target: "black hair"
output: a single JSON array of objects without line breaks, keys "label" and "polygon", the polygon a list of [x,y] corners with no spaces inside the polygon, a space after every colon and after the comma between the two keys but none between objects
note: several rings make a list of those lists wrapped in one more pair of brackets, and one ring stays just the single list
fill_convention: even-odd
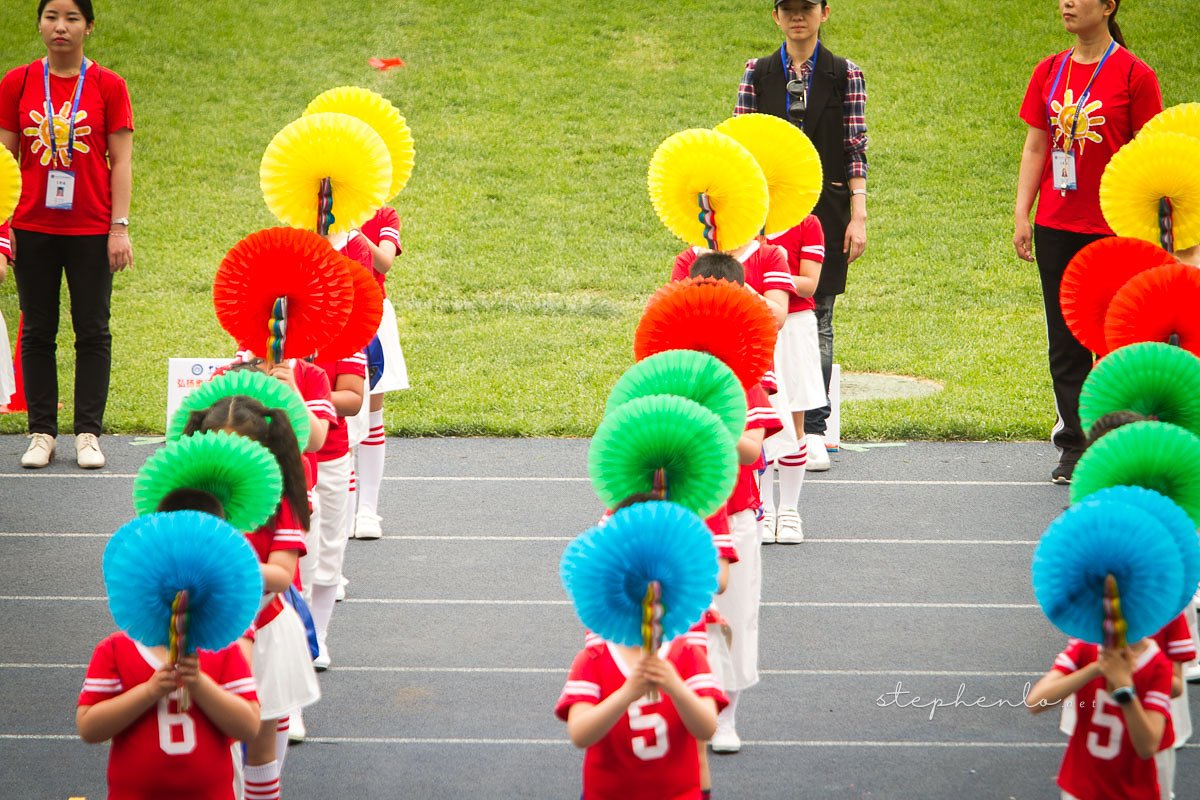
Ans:
[{"label": "black hair", "polygon": [[214,494],[198,489],[185,487],[173,490],[163,497],[157,507],[157,512],[169,512],[189,510],[203,512],[222,519],[226,518],[224,508],[221,502]]},{"label": "black hair", "polygon": [[278,408],[268,408],[253,398],[239,395],[223,398],[208,409],[192,412],[183,434],[188,435],[198,432],[229,429],[261,444],[271,451],[278,463],[283,477],[283,500],[290,502],[304,529],[308,529],[311,521],[307,493],[307,484],[298,441],[285,411]]},{"label": "black hair", "polygon": [[1089,446],[1094,443],[1104,435],[1122,426],[1136,422],[1147,421],[1152,418],[1140,413],[1128,410],[1122,410],[1104,414],[1095,421],[1089,430],[1088,439]]},{"label": "black hair", "polygon": [[638,504],[649,502],[656,502],[662,499],[651,492],[643,492],[630,495],[616,505],[613,509],[614,513],[618,511],[632,506]]},{"label": "black hair", "polygon": [[744,268],[741,262],[728,254],[716,252],[709,252],[699,256],[692,265],[689,272],[690,277],[721,279],[734,283],[745,285]]},{"label": "black hair", "polygon": [[1128,49],[1121,30],[1116,18],[1119,10],[1121,0],[1112,0],[1114,4],[1113,10],[1111,14],[1108,18],[1108,29],[1111,36],[1119,45]]},{"label": "black hair", "polygon": [[[72,0],[88,24],[92,24],[95,20],[95,16],[91,0]],[[44,11],[50,0],[40,0],[37,10],[37,14],[39,22]]]}]

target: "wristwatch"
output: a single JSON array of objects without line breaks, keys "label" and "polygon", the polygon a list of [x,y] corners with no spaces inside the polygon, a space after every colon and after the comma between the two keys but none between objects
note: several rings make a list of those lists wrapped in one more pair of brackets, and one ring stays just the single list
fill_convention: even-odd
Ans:
[{"label": "wristwatch", "polygon": [[130,223],[128,217],[123,217],[112,220],[111,225],[122,225],[128,227]]},{"label": "wristwatch", "polygon": [[1125,705],[1132,701],[1136,696],[1135,689],[1131,686],[1123,686],[1112,691],[1111,696],[1119,705]]}]

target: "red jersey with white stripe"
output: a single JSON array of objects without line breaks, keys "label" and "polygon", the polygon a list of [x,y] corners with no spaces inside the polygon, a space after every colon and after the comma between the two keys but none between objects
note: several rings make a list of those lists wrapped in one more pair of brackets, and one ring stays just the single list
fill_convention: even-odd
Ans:
[{"label": "red jersey with white stripe", "polygon": [[[334,361],[319,361],[315,364],[326,373],[331,389],[335,387],[339,375],[350,375],[366,379],[367,372],[367,359],[365,353],[361,351],[349,357]],[[344,417],[336,416],[331,424],[324,445],[315,455],[318,463],[337,459],[349,453],[348,430]]]},{"label": "red jersey with white stripe", "polygon": [[8,223],[0,222],[0,255],[10,261],[12,260],[11,230]]},{"label": "red jersey with white stripe", "polygon": [[[759,459],[753,465],[739,465],[738,478],[731,496],[727,504],[727,510],[730,515],[749,509],[757,511],[762,505],[759,490],[758,471],[765,467],[765,463],[760,453]],[[762,386],[757,384],[746,391],[748,409],[746,430],[762,429],[766,438],[783,429],[783,422],[771,404]]]},{"label": "red jersey with white stripe", "polygon": [[[178,690],[163,698],[112,739],[107,774],[110,800],[233,800],[233,769],[230,754],[231,740],[216,727],[193,700],[187,712],[178,709]],[[93,652],[77,705],[92,706],[133,690],[150,680],[163,663],[155,654],[118,631],[100,642]],[[200,669],[225,690],[249,702],[257,702],[256,687],[249,666],[236,644],[215,653],[199,652]]]},{"label": "red jersey with white stripe", "polygon": [[[306,554],[305,531],[300,520],[291,503],[285,498],[280,503],[274,516],[255,531],[245,534],[262,564],[267,563],[272,552],[295,550],[301,558]],[[276,617],[282,610],[282,601],[278,595],[259,613],[254,622],[254,629],[261,629]],[[296,582],[299,589],[297,569]]]},{"label": "red jersey with white stripe", "polygon": [[1174,662],[1189,662],[1197,657],[1196,647],[1185,615],[1181,613],[1165,627],[1151,638],[1155,641],[1168,660]]},{"label": "red jersey with white stripe", "polygon": [[[600,741],[586,750],[583,770],[583,800],[700,800],[698,751],[696,740],[687,730],[667,693],[660,693],[659,702],[651,703],[646,696],[633,703]],[[602,641],[587,647],[576,656],[563,691],[555,707],[555,714],[565,722],[572,706],[577,703],[597,704],[618,690],[632,671],[611,644]],[[729,703],[711,671],[704,652],[680,637],[664,645],[659,655],[673,663],[687,686],[699,696],[714,698],[719,711]]]},{"label": "red jersey with white stripe", "polygon": [[[766,237],[769,243],[783,248],[786,252],[789,270],[793,277],[800,276],[800,261],[813,261],[819,264],[823,264],[825,253],[825,242],[823,230],[817,217],[810,214],[797,225],[786,231]],[[815,301],[812,297],[802,298],[797,294],[789,298],[789,314],[815,309]]]},{"label": "red jersey with white stripe", "polygon": [[[1154,758],[1142,759],[1135,751],[1126,728],[1123,708],[1106,692],[1106,678],[1098,676],[1076,692],[1078,718],[1059,772],[1058,786],[1080,800],[1158,800],[1159,794]],[[1146,712],[1162,714],[1166,726],[1158,750],[1169,749],[1174,741],[1170,705],[1172,670],[1170,663],[1153,640],[1148,640],[1148,646],[1136,659],[1133,680],[1138,699]],[[1052,669],[1070,675],[1098,659],[1097,645],[1075,640],[1056,659]]]},{"label": "red jersey with white stripe", "polygon": [[[734,549],[729,522],[729,515],[724,506],[704,521],[713,537],[713,543],[718,552],[718,558],[724,558],[731,564],[740,561],[735,548]],[[612,511],[606,510],[599,520],[598,525],[604,525],[613,515]]]},{"label": "red jersey with white stripe", "polygon": [[[735,256],[743,265],[745,285],[761,295],[770,290],[779,290],[788,293],[790,301],[793,296],[798,298],[789,268],[787,252],[773,244],[764,244],[756,240],[752,242],[739,254]],[[679,254],[675,260],[671,275],[671,281],[683,280],[688,277],[692,265],[700,255],[710,251],[697,247],[691,247]]]},{"label": "red jersey with white stripe", "polygon": [[[373,217],[361,226],[360,231],[365,236],[377,247],[385,241],[392,242],[395,246],[397,256],[402,252],[402,246],[400,240],[400,224],[398,212],[394,208],[384,207],[377,211]],[[365,265],[371,269],[386,298],[385,275],[373,269],[373,258],[369,258]]]}]

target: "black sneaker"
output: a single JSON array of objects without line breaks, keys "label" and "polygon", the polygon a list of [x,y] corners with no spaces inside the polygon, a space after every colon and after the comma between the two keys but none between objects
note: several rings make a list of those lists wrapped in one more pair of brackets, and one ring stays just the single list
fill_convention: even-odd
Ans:
[{"label": "black sneaker", "polygon": [[1075,466],[1075,462],[1061,462],[1052,470],[1051,477],[1052,484],[1060,485],[1066,485],[1070,484]]}]

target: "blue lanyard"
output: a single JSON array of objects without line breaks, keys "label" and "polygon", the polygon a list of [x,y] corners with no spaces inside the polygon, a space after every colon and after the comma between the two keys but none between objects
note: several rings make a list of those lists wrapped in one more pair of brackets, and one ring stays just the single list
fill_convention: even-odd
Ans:
[{"label": "blue lanyard", "polygon": [[[808,62],[809,66],[809,72],[806,80],[805,93],[806,102],[811,85],[820,46],[819,39],[816,44],[811,58]],[[785,84],[790,80],[788,76],[790,69],[790,59],[786,50],[786,42],[781,46],[780,53],[784,72]],[[790,114],[791,98],[791,93],[785,93],[785,113]]]},{"label": "blue lanyard", "polygon": [[[1076,110],[1072,120],[1072,127],[1064,151],[1069,153],[1073,148],[1077,131],[1077,126],[1080,112],[1086,104],[1093,84],[1111,54],[1115,51],[1117,44],[1114,39],[1109,45],[1085,87],[1083,92],[1075,103]],[[1073,47],[1059,66],[1056,76],[1047,100],[1047,113],[1050,131],[1053,131],[1053,121],[1054,117],[1051,105],[1058,88],[1064,69],[1073,55],[1074,49]]]},{"label": "blue lanyard", "polygon": [[[61,166],[68,167],[73,159],[76,129],[76,117],[78,113],[85,79],[88,62],[86,56],[82,62],[74,93],[68,124],[68,140],[65,159]],[[46,116],[51,152],[54,159],[59,158],[55,129],[55,116],[50,87],[50,72],[47,60],[43,60],[44,74],[44,84],[46,107]]]}]

